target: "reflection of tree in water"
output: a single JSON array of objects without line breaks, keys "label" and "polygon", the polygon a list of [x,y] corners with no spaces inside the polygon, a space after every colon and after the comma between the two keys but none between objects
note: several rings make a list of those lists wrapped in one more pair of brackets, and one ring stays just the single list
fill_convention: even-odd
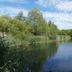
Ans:
[{"label": "reflection of tree in water", "polygon": [[51,57],[53,55],[55,55],[53,54],[57,51],[57,47],[55,43],[51,43],[53,44],[37,44],[32,46],[32,45],[28,47],[25,47],[21,46],[20,48],[13,48],[15,47],[9,48],[9,49],[6,55],[5,56],[5,66],[3,68],[3,72],[6,72],[6,70],[10,72],[39,72],[40,69],[44,60],[48,57]]},{"label": "reflection of tree in water", "polygon": [[54,55],[56,54],[57,50],[58,47],[56,42],[51,42],[53,43],[49,43],[48,46],[49,50],[48,48],[48,54],[49,58]]}]

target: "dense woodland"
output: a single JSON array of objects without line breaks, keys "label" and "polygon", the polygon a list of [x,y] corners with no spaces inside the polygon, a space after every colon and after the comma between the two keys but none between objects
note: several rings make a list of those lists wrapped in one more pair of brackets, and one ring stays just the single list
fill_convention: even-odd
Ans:
[{"label": "dense woodland", "polygon": [[[11,17],[7,15],[4,15],[0,16],[0,72],[23,72],[23,69],[26,68],[25,63],[28,62],[30,63],[28,64],[31,64],[33,60],[32,57],[34,56],[34,60],[38,58],[33,55],[35,54],[37,55],[37,54],[41,52],[40,51],[38,48],[37,50],[34,48],[35,44],[33,45],[34,40],[35,42],[34,38],[35,39],[39,40],[39,38],[49,38],[45,40],[49,40],[47,41],[52,40],[56,40],[58,34],[59,35],[65,35],[65,36],[67,35],[72,36],[71,33],[72,35],[72,30],[59,30],[55,24],[53,24],[55,23],[51,21],[47,22],[43,17],[42,13],[37,9],[32,9],[28,14],[28,16],[27,17],[23,16],[23,12],[19,12],[19,14],[17,16]],[[29,43],[27,42],[32,43],[33,47],[31,46],[30,50],[31,49],[30,51],[27,47],[27,46],[24,45],[27,43]],[[31,65],[29,65],[26,67],[30,69],[31,67]],[[40,53],[45,54],[47,52],[43,53],[42,52]],[[27,72],[32,72],[30,71],[24,71]],[[31,58],[31,61],[28,60]],[[38,56],[39,59],[40,57]],[[38,49],[38,53],[37,51]],[[36,62],[35,64],[37,64]],[[33,72],[35,72],[34,70]],[[32,53],[33,51],[33,54]]]},{"label": "dense woodland", "polygon": [[13,17],[8,16],[6,15],[0,16],[0,30],[1,34],[6,35],[10,35],[19,39],[25,40],[29,38],[31,36],[48,36],[49,39],[56,39],[56,35],[59,35],[57,34],[62,35],[66,35],[64,34],[69,35],[70,35],[72,31],[70,30],[64,30],[60,31],[54,23],[54,22],[49,21],[48,23],[43,17],[42,13],[37,9],[32,9],[28,14],[28,16],[27,17],[23,16],[23,12],[19,12],[19,14],[17,16]]},{"label": "dense woodland", "polygon": [[25,17],[23,16],[23,12],[21,12],[17,15],[18,16],[12,17],[6,15],[0,16],[0,32],[2,32],[2,33],[7,35],[11,35],[19,39],[22,39],[23,40],[27,38],[28,39],[27,37],[30,36],[34,36],[32,35],[37,36],[46,36],[51,37],[51,36],[55,37],[58,33],[58,29],[56,25],[52,22],[51,21],[47,22],[46,21],[43,17],[41,12],[37,9],[34,9],[29,12],[27,17]]}]

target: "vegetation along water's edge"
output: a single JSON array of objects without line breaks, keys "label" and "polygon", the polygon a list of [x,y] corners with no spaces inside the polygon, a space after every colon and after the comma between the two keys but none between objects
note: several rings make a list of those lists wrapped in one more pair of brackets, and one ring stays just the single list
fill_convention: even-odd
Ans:
[{"label": "vegetation along water's edge", "polygon": [[[50,21],[48,23],[44,18],[42,14],[39,10],[35,8],[36,9],[33,9],[29,12],[27,17],[23,16],[23,12],[21,12],[16,16],[12,17],[7,15],[4,15],[0,16],[0,72],[37,72],[39,71],[35,71],[34,66],[36,66],[35,68],[37,68],[38,65],[40,68],[40,65],[39,65],[42,59],[42,58],[46,58],[44,57],[43,56],[44,53],[46,57],[47,55],[51,52],[49,51],[45,51],[41,46],[42,50],[41,52],[40,50],[39,43],[46,43],[56,41],[64,41],[72,39],[72,30],[59,30],[58,28],[52,20],[48,20]],[[52,46],[52,50],[54,51]],[[40,61],[37,60],[39,59]],[[36,46],[38,47],[35,47]],[[51,57],[51,54],[50,55]]]}]

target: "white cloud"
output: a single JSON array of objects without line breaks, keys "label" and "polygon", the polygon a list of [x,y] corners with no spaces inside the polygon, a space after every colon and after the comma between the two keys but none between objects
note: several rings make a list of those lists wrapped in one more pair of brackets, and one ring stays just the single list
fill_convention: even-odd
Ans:
[{"label": "white cloud", "polygon": [[55,23],[58,27],[60,29],[72,29],[72,24],[70,23],[58,21],[55,22]]},{"label": "white cloud", "polygon": [[70,0],[37,0],[37,2],[36,3],[41,6],[43,7],[47,7],[45,8],[50,7],[58,9],[56,10],[67,12],[68,11],[72,11],[72,1]]},{"label": "white cloud", "polygon": [[24,16],[27,16],[28,12],[28,10],[20,8],[8,7],[0,7],[0,14],[3,14],[1,15],[5,14],[13,16],[17,15],[21,10],[24,14]]},{"label": "white cloud", "polygon": [[45,7],[51,6],[55,5],[61,1],[59,0],[37,0],[36,2],[37,4],[42,6]]},{"label": "white cloud", "polygon": [[72,12],[71,14],[67,13],[58,13],[54,12],[56,13],[45,11],[47,12],[43,12],[44,19],[45,18],[55,18],[56,20],[60,19],[58,20],[65,21],[72,21]]},{"label": "white cloud", "polygon": [[67,2],[62,2],[56,5],[56,9],[57,8],[60,10],[68,11],[72,11],[72,1],[65,1]]},{"label": "white cloud", "polygon": [[45,11],[47,12],[43,12],[43,16],[47,21],[51,20],[57,25],[59,29],[64,29],[71,28],[72,30],[72,12],[71,14],[67,13],[56,13]]},{"label": "white cloud", "polygon": [[43,15],[44,17],[47,21],[52,20],[54,23],[55,21],[55,23],[58,27],[60,29],[72,29],[72,12],[71,14],[72,10],[72,0],[37,0],[37,2],[36,3],[41,6],[43,7],[47,7],[45,8],[50,7],[56,9],[54,11],[58,10],[60,12],[49,12],[47,11],[43,12]]}]

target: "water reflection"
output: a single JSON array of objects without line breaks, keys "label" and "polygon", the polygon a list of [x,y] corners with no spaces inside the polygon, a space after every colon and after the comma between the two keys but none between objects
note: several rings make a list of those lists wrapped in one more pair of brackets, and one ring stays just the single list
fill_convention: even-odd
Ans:
[{"label": "water reflection", "polygon": [[49,71],[48,68],[49,70],[52,65],[52,63],[51,58],[55,56],[54,55],[57,53],[58,47],[58,43],[56,42],[51,42],[53,43],[49,43],[47,47],[48,47],[49,51],[48,49],[48,57],[47,55],[45,62],[44,60],[43,66],[41,72],[48,72]]},{"label": "water reflection", "polygon": [[49,58],[54,55],[57,51],[57,44],[55,43],[51,43],[49,44],[37,44],[31,45],[27,47],[22,46],[17,48],[13,47],[15,48],[11,47],[13,48],[9,48],[8,52],[5,54],[4,61],[4,65],[2,71],[5,72],[6,72],[6,70],[9,72],[39,72],[43,69],[41,69],[43,64],[47,57],[48,58]]},{"label": "water reflection", "polygon": [[44,62],[42,69],[42,72],[72,72],[72,42],[68,42],[64,43],[58,44],[58,49],[55,55],[50,58],[46,58],[48,59]]}]

